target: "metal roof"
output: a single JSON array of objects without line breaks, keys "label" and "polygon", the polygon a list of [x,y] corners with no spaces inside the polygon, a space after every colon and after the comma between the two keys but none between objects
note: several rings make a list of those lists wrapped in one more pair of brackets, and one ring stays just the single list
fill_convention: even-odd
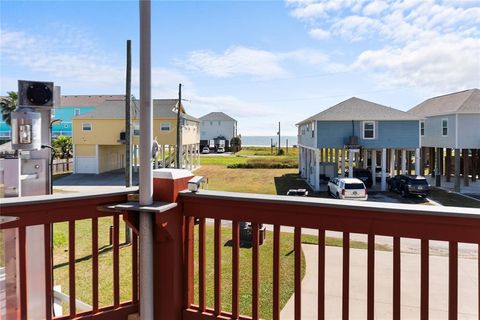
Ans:
[{"label": "metal roof", "polygon": [[298,123],[301,124],[312,121],[342,121],[353,120],[357,121],[376,120],[384,120],[388,121],[401,120],[420,120],[417,116],[389,107],[361,99],[354,97],[352,97],[329,108],[321,112]]},{"label": "metal roof", "polygon": [[450,114],[476,114],[480,113],[480,90],[476,88],[467,90],[430,98],[419,104],[408,111],[411,114],[422,118],[430,116]]},{"label": "metal roof", "polygon": [[235,121],[236,123],[236,120],[226,114],[222,112],[211,112],[199,118],[201,120],[221,121]]},{"label": "metal roof", "polygon": [[[73,119],[125,119],[125,100],[109,100],[98,105],[96,109],[88,113],[87,113],[73,117]],[[153,119],[159,118],[176,119],[177,113],[173,110],[177,103],[178,99],[153,99]],[[139,101],[132,101],[131,105],[132,107],[132,111],[131,115],[132,119],[139,119]],[[183,114],[183,118],[193,121],[198,122],[200,121],[196,118],[187,114]]]}]

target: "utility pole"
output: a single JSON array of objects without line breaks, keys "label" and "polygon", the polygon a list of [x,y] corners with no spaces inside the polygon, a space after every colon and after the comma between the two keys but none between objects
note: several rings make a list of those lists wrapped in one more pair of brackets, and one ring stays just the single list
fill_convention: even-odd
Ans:
[{"label": "utility pole", "polygon": [[126,83],[125,116],[125,172],[125,187],[132,187],[132,176],[131,153],[131,40],[127,40],[127,55],[126,78]]},{"label": "utility pole", "polygon": [[277,154],[280,154],[281,142],[281,134],[280,121],[278,124],[278,147]]},{"label": "utility pole", "polygon": [[182,100],[181,95],[181,91],[182,85],[180,82],[179,86],[179,90],[177,117],[177,136],[176,143],[177,141],[176,156],[176,161],[175,166],[177,169],[181,169],[181,162],[180,164],[182,152],[181,133],[181,102]]}]

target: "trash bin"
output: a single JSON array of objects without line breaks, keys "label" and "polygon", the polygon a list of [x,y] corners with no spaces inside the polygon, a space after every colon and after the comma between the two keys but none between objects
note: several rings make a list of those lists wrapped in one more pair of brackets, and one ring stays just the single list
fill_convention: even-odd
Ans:
[{"label": "trash bin", "polygon": [[[252,243],[253,236],[251,223],[247,222],[241,222],[239,223],[240,233],[240,244],[243,245],[251,245]],[[266,236],[266,228],[263,224],[259,224],[259,245],[261,245],[264,243]]]}]

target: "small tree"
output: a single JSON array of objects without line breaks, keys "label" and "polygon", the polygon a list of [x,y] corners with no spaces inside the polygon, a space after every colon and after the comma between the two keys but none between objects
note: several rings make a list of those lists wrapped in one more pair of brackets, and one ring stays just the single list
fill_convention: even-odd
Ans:
[{"label": "small tree", "polygon": [[56,154],[62,159],[66,159],[67,161],[67,172],[69,169],[69,160],[73,155],[73,146],[72,139],[71,137],[63,136],[57,136],[53,141],[53,146],[56,150]]},{"label": "small tree", "polygon": [[0,111],[2,116],[2,120],[6,122],[9,125],[11,125],[11,112],[13,112],[17,107],[17,93],[12,91],[8,92],[7,93],[8,97],[4,97],[0,99]]}]

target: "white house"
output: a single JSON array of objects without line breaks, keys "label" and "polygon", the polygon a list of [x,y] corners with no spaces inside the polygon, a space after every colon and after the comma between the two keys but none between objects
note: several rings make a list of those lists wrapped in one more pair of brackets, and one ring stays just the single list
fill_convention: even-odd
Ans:
[{"label": "white house", "polygon": [[212,112],[199,118],[200,122],[200,139],[202,145],[202,141],[206,141],[220,139],[228,141],[237,136],[237,121],[223,112]]}]

